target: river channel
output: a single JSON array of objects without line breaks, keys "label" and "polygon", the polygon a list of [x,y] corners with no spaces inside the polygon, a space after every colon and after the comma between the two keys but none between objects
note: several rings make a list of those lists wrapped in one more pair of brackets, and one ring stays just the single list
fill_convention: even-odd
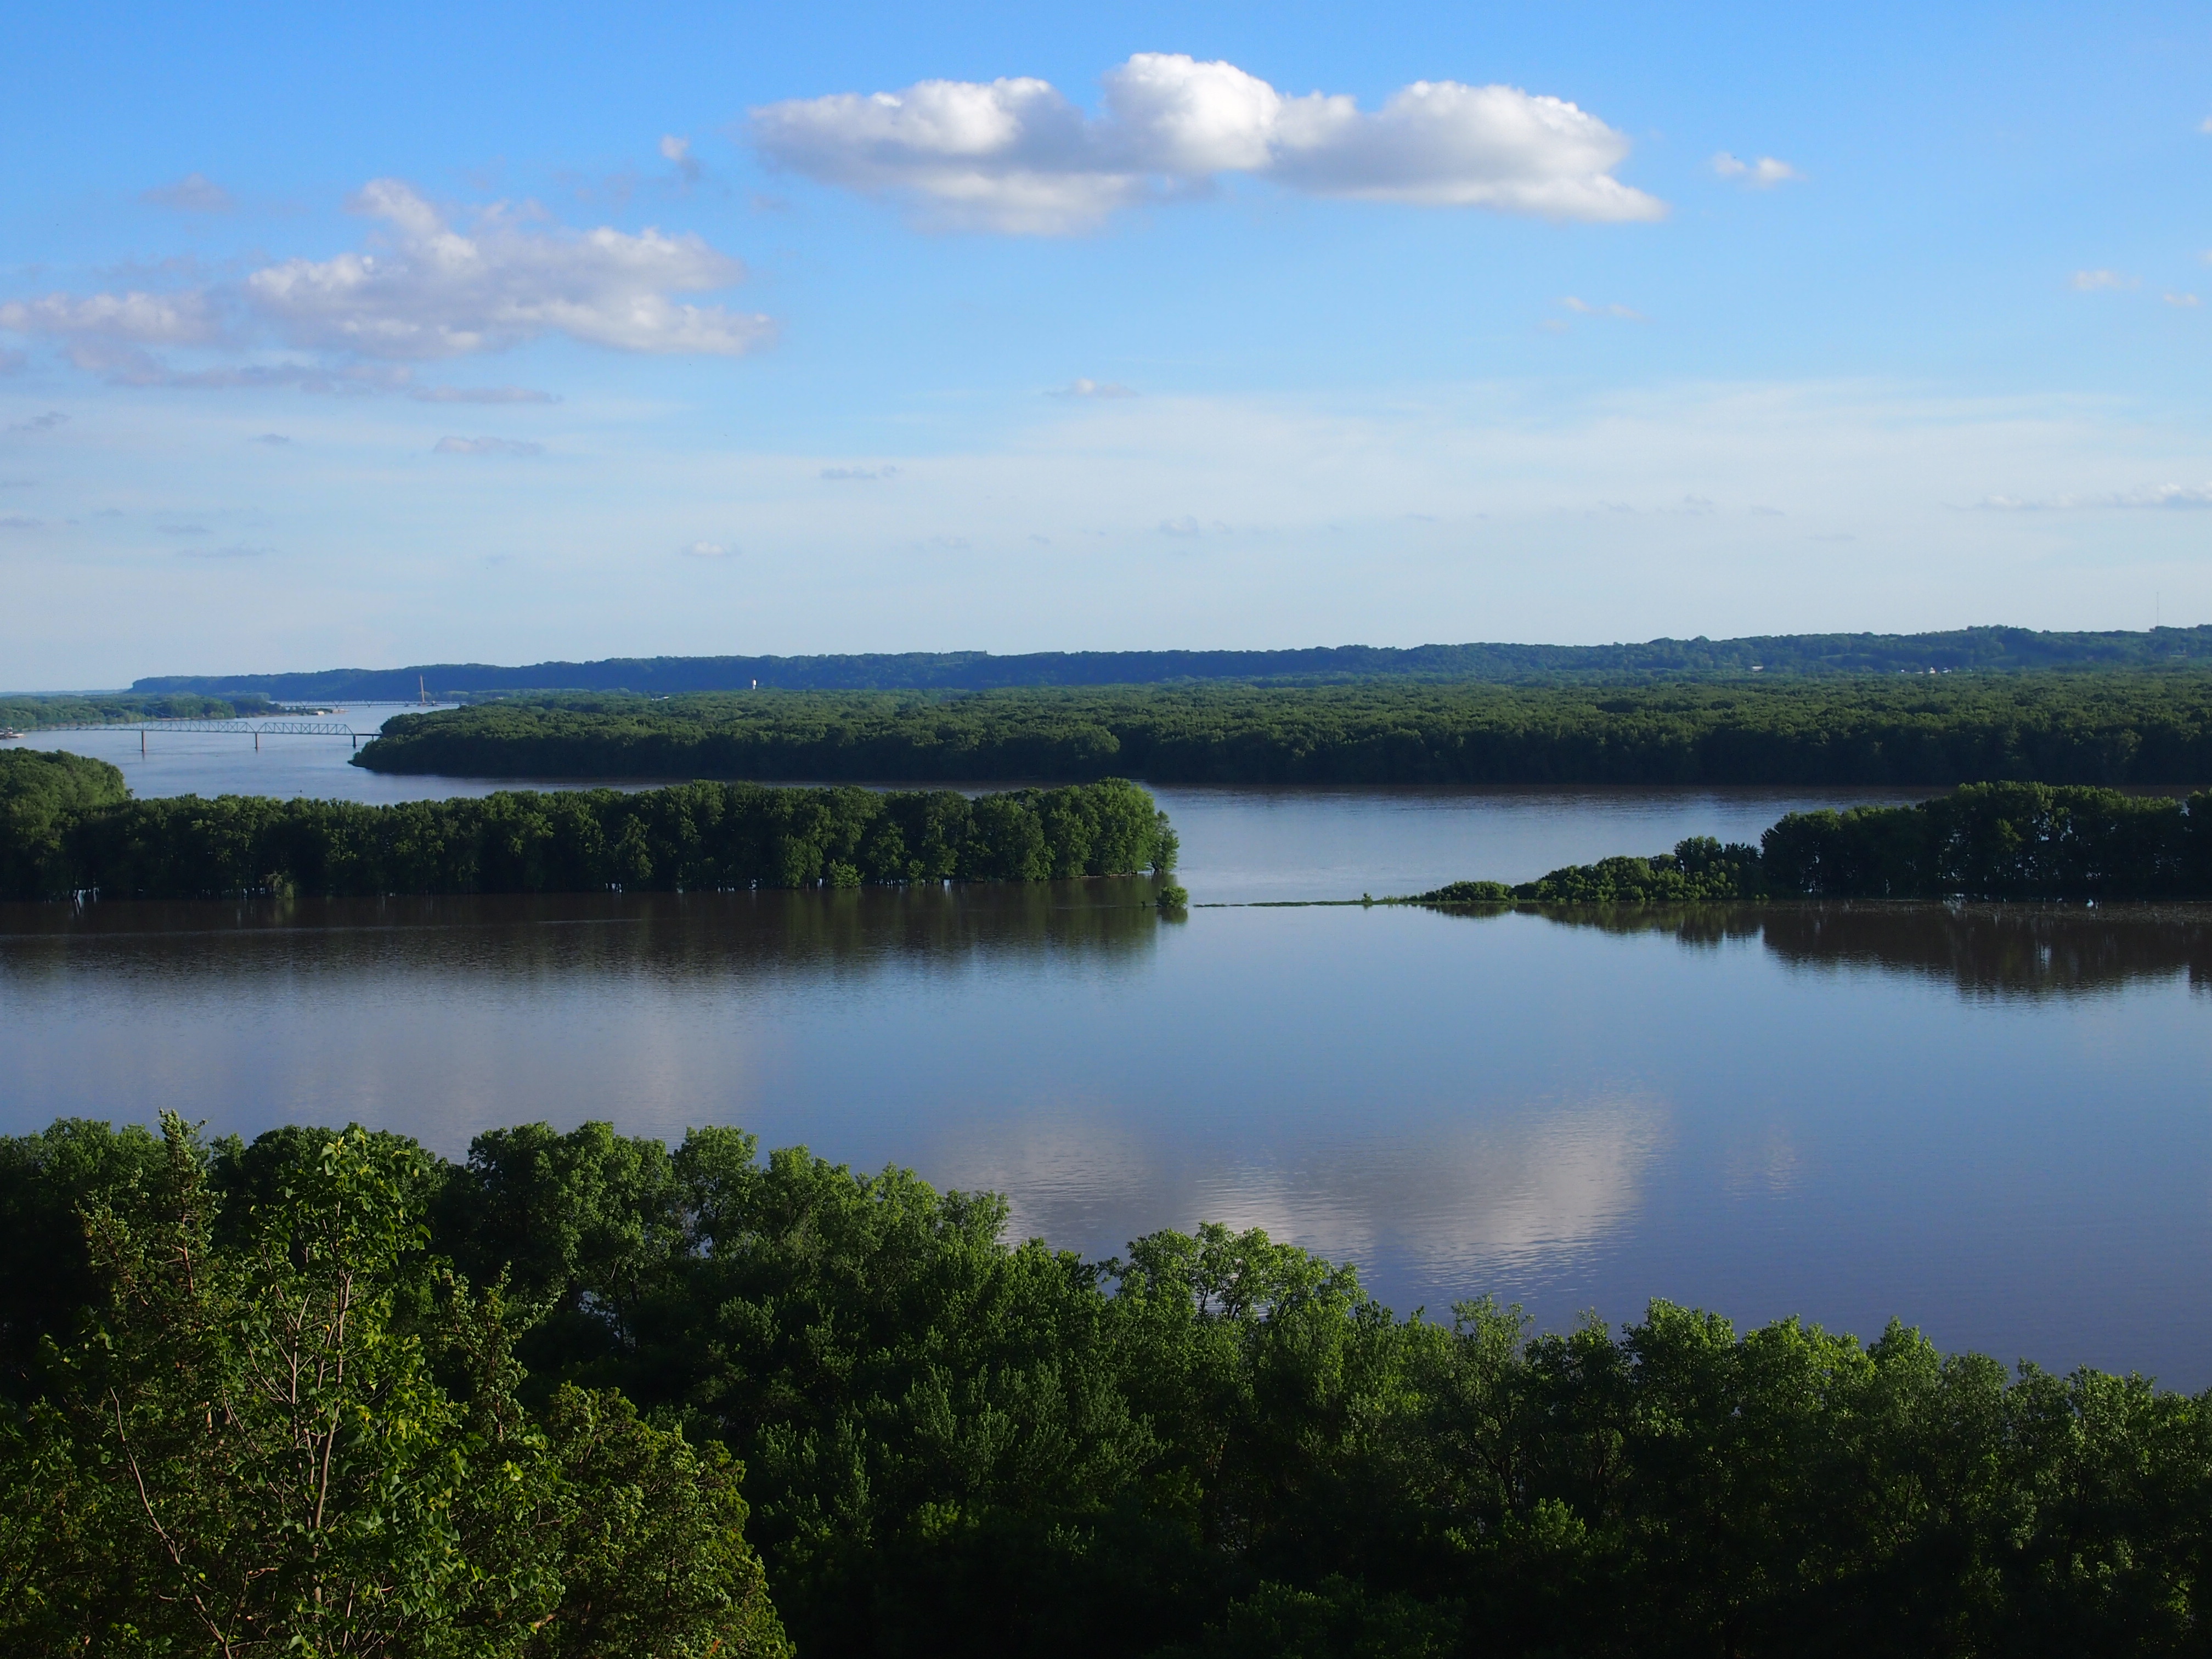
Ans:
[{"label": "river channel", "polygon": [[[1870,1337],[1899,1316],[1949,1348],[2151,1373],[2174,1387],[2212,1385],[2212,909],[1781,905],[1578,919],[1394,907],[1272,908],[1267,902],[1403,892],[1465,875],[1521,879],[1560,863],[1707,833],[1749,839],[1785,809],[1861,798],[1745,791],[1158,791],[1183,837],[1188,919],[1161,919],[1127,884],[847,892],[0,908],[0,1131],[20,1133],[68,1114],[146,1121],[163,1105],[245,1134],[287,1121],[388,1126],[457,1157],[481,1128],[536,1118],[673,1137],[692,1124],[731,1123],[862,1168],[908,1164],[940,1185],[1005,1191],[1018,1232],[1098,1255],[1151,1229],[1211,1219],[1256,1226],[1359,1266],[1367,1284],[1401,1311],[1493,1293],[1557,1328],[1588,1310],[1620,1322],[1659,1296],[1754,1322],[1790,1314]],[[380,779],[345,765],[343,741],[156,734],[143,763],[135,739],[95,732],[69,742],[123,763],[141,793],[232,790],[390,799],[490,788],[451,779]]]}]

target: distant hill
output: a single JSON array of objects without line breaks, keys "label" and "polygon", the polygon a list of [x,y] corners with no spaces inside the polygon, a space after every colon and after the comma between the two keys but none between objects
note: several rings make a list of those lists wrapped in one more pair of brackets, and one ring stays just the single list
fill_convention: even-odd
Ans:
[{"label": "distant hill", "polygon": [[1030,686],[1092,686],[1214,680],[1322,682],[1369,678],[1416,678],[1503,683],[1713,678],[1749,674],[1822,676],[1939,670],[1989,672],[2154,666],[2212,662],[2212,626],[2135,632],[2057,633],[1994,626],[1916,635],[1837,634],[1676,640],[1594,646],[1476,643],[1400,648],[1352,646],[1264,651],[1127,651],[999,654],[975,652],[802,656],[617,658],[583,663],[553,661],[514,667],[458,663],[295,673],[147,677],[133,683],[137,693],[262,694],[283,701],[411,700],[422,687],[439,698],[528,690],[623,690],[651,695],[763,687],[798,690],[978,690]]}]

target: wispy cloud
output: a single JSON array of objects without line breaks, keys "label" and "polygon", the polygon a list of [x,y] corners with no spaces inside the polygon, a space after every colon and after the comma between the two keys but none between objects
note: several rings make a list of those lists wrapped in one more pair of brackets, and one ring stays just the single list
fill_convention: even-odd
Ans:
[{"label": "wispy cloud", "polygon": [[221,333],[220,318],[204,291],[164,295],[137,291],[76,296],[57,293],[30,301],[0,303],[0,331],[138,344],[197,344],[215,341]]},{"label": "wispy cloud", "polygon": [[562,401],[556,393],[519,386],[464,387],[444,386],[411,386],[405,395],[415,401],[439,404],[551,404]]},{"label": "wispy cloud", "polygon": [[2199,298],[2195,293],[2179,292],[2167,292],[2162,295],[2165,304],[2179,308],[2197,308],[2200,303]]},{"label": "wispy cloud", "polygon": [[0,349],[0,376],[11,375],[21,372],[27,366],[28,357],[27,353],[19,349]]},{"label": "wispy cloud", "polygon": [[708,559],[718,559],[732,556],[738,550],[727,544],[700,540],[690,544],[681,550],[685,556]]},{"label": "wispy cloud", "polygon": [[297,343],[335,347],[386,358],[437,358],[504,349],[551,333],[619,350],[655,354],[737,355],[766,343],[773,330],[766,318],[675,301],[670,295],[725,289],[743,278],[744,266],[693,234],[671,235],[649,228],[633,236],[605,227],[582,233],[536,229],[526,213],[501,204],[484,210],[465,233],[405,182],[386,178],[370,182],[353,200],[353,210],[382,225],[393,244],[390,253],[349,253],[325,262],[295,259],[252,273],[244,285],[247,303]]},{"label": "wispy cloud", "polygon": [[1367,112],[1348,94],[1289,96],[1228,62],[1201,63],[1182,54],[1138,53],[1105,76],[1105,113],[1089,115],[1040,78],[922,82],[899,91],[787,100],[752,109],[746,131],[768,161],[834,185],[906,198],[932,226],[1034,235],[1080,232],[1136,202],[1196,193],[1221,174],[1261,176],[1306,194],[1433,206],[1478,207],[1563,220],[1617,222],[1661,218],[1665,204],[1611,176],[1631,149],[1626,137],[1571,102],[1502,85],[1474,87],[1448,81],[1412,82]]},{"label": "wispy cloud", "polygon": [[222,546],[178,549],[177,556],[204,560],[236,560],[257,558],[265,556],[271,550],[266,547],[240,544],[229,544]]},{"label": "wispy cloud", "polygon": [[841,465],[822,469],[818,475],[822,479],[836,482],[886,481],[898,475],[899,468],[894,465]]},{"label": "wispy cloud", "polygon": [[100,375],[110,384],[137,387],[205,390],[289,388],[316,394],[366,395],[404,390],[413,372],[404,366],[376,363],[277,362],[179,368],[162,357],[137,346],[82,338],[70,343],[67,353],[75,367]]},{"label": "wispy cloud", "polygon": [[1185,514],[1159,521],[1153,528],[1153,533],[1177,539],[1197,538],[1206,535],[1229,533],[1233,527],[1221,520],[1201,520],[1194,515]]},{"label": "wispy cloud", "polygon": [[536,456],[544,453],[544,446],[540,442],[489,436],[468,437],[449,435],[440,438],[433,447],[434,453],[474,456],[503,456],[521,457]]},{"label": "wispy cloud", "polygon": [[1724,150],[1712,156],[1710,165],[1718,176],[1740,181],[1752,189],[1767,189],[1786,182],[1802,181],[1805,175],[1789,163],[1773,156],[1762,156],[1747,161]]},{"label": "wispy cloud", "polygon": [[1590,303],[1571,295],[1562,297],[1559,302],[1565,308],[1579,314],[1607,316],[1627,320],[1649,321],[1645,314],[1623,304],[1616,303]]},{"label": "wispy cloud", "polygon": [[2138,286],[2138,279],[2109,269],[2076,270],[2069,279],[2069,285],[2077,292],[2093,292],[2130,289]]},{"label": "wispy cloud", "polygon": [[2005,512],[2055,512],[2106,509],[2162,509],[2191,510],[2212,508],[2212,483],[2194,486],[2172,483],[2139,487],[2130,491],[2093,494],[2069,494],[2041,498],[2026,498],[1996,495],[1986,497],[1975,505],[1981,510]]},{"label": "wispy cloud", "polygon": [[216,214],[232,211],[236,203],[231,192],[198,172],[191,172],[176,181],[142,191],[139,198],[143,203],[182,211]]},{"label": "wispy cloud", "polygon": [[293,441],[287,435],[273,433],[264,433],[250,441],[259,445],[274,447],[290,446]]},{"label": "wispy cloud", "polygon": [[1117,382],[1100,382],[1086,378],[1079,378],[1066,386],[1054,389],[1046,395],[1065,398],[1112,399],[1133,398],[1139,395],[1133,388]]},{"label": "wispy cloud", "polygon": [[686,185],[696,184],[702,175],[702,164],[691,154],[691,140],[686,137],[671,134],[659,138],[658,149],[662,157],[672,164]]},{"label": "wispy cloud", "polygon": [[156,528],[161,534],[176,537],[202,536],[210,533],[208,526],[200,524],[189,522],[173,522],[158,525]]},{"label": "wispy cloud", "polygon": [[9,433],[29,433],[51,431],[67,422],[70,417],[65,413],[58,410],[49,410],[40,415],[10,425],[7,429]]},{"label": "wispy cloud", "polygon": [[43,520],[36,518],[19,515],[0,517],[0,530],[11,531],[29,531],[43,527]]}]

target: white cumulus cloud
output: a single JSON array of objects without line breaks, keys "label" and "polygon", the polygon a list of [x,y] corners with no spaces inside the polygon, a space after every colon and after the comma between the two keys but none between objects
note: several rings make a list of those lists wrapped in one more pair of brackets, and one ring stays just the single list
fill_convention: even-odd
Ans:
[{"label": "white cumulus cloud", "polygon": [[1119,382],[1101,382],[1085,377],[1077,379],[1066,386],[1056,389],[1047,395],[1071,398],[1117,399],[1133,398],[1139,395],[1132,388]]},{"label": "white cumulus cloud", "polygon": [[2109,269],[2079,270],[2070,276],[2069,284],[2075,291],[2088,292],[2128,289],[2137,286],[2137,280]]},{"label": "white cumulus cloud", "polygon": [[764,105],[750,112],[750,138],[767,161],[825,183],[911,200],[928,223],[1015,234],[1063,234],[1091,228],[1115,210],[1155,196],[1191,192],[1224,173],[1266,177],[1309,194],[1442,206],[1475,206],[1565,220],[1615,222],[1662,217],[1665,204],[1611,176],[1630,149],[1626,137],[1572,103],[1510,87],[1419,81],[1366,112],[1348,95],[1288,95],[1231,64],[1176,54],[1139,53],[1105,76],[1105,112],[1088,115],[1044,80],[1008,77],[985,83],[931,80],[894,93],[844,94]]}]

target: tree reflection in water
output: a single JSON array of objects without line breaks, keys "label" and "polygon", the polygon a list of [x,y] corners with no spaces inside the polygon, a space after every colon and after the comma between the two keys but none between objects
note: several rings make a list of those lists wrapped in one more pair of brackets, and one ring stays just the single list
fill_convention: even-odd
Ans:
[{"label": "tree reflection in water", "polygon": [[1716,947],[1729,940],[1758,940],[1793,968],[1865,969],[1942,981],[1969,996],[2006,999],[2098,994],[2137,982],[2185,976],[2192,990],[2212,990],[2212,906],[1885,903],[1870,902],[1455,908],[1452,914],[1480,919],[1516,910],[1563,926],[1622,935],[1670,933],[1688,949]]}]

